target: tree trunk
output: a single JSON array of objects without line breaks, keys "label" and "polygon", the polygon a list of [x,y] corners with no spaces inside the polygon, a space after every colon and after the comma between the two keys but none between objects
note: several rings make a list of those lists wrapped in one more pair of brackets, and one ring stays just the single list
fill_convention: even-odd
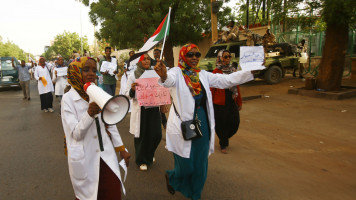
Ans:
[{"label": "tree trunk", "polygon": [[262,20],[265,20],[265,16],[266,6],[266,0],[263,0],[262,3]]},{"label": "tree trunk", "polygon": [[317,88],[328,91],[335,91],[340,90],[345,60],[346,48],[348,40],[348,25],[344,23],[336,24],[327,23],[327,26],[325,40],[325,44],[319,69],[319,73],[317,79]]},{"label": "tree trunk", "polygon": [[168,37],[165,44],[165,45],[163,54],[165,58],[165,61],[168,63],[169,67],[173,67],[175,66],[174,63],[173,46],[172,43],[169,39]]}]

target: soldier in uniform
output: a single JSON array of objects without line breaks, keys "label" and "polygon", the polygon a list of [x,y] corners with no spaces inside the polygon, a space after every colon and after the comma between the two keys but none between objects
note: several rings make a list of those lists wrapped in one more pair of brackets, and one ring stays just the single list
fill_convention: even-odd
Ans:
[{"label": "soldier in uniform", "polygon": [[[301,59],[302,55],[302,53],[307,53],[307,44],[305,40],[303,40],[305,39],[301,40],[299,44],[297,46],[297,51],[300,58],[299,57],[299,78],[304,78],[303,75],[304,67],[304,63],[306,63],[305,59]],[[293,72],[293,77],[296,77],[296,71],[298,68],[295,68]]]},{"label": "soldier in uniform", "polygon": [[268,30],[267,28],[266,33],[263,37],[263,41],[262,41],[265,52],[267,52],[272,45],[276,44],[276,39],[274,34],[272,33],[271,32],[269,28]]},{"label": "soldier in uniform", "polygon": [[238,26],[236,26],[234,21],[233,20],[231,21],[230,22],[227,27],[227,28],[231,29],[229,31],[225,31],[222,35],[222,38],[223,42],[235,41],[236,39],[238,42],[239,38],[239,30]]}]

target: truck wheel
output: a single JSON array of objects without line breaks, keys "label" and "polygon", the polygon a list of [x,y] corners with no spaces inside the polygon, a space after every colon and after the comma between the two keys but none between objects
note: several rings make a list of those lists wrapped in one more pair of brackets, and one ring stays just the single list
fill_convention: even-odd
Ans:
[{"label": "truck wheel", "polygon": [[275,84],[280,82],[282,78],[282,71],[280,67],[275,65],[271,66],[270,66],[268,70],[265,73],[264,79],[265,79],[268,84]]}]

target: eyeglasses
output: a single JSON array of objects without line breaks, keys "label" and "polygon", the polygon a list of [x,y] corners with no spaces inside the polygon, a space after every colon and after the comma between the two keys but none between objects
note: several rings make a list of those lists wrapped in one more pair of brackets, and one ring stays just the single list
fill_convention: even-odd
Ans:
[{"label": "eyeglasses", "polygon": [[223,58],[225,59],[233,57],[231,56],[224,56]]},{"label": "eyeglasses", "polygon": [[193,58],[194,55],[196,58],[200,58],[201,57],[201,53],[199,52],[194,52],[196,53],[192,52],[188,52],[186,55],[186,57],[191,58]]}]

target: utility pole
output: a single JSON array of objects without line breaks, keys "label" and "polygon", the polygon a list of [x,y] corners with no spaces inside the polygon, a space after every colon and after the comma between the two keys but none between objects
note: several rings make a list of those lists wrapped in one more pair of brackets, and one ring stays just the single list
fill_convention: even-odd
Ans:
[{"label": "utility pole", "polygon": [[246,15],[246,28],[248,31],[249,27],[249,0],[247,0],[247,4],[246,8],[247,6]]},{"label": "utility pole", "polygon": [[217,42],[218,37],[217,26],[217,16],[216,12],[213,12],[213,10],[214,6],[213,6],[216,2],[216,0],[211,0],[211,24],[212,40],[213,44],[216,40]]}]

